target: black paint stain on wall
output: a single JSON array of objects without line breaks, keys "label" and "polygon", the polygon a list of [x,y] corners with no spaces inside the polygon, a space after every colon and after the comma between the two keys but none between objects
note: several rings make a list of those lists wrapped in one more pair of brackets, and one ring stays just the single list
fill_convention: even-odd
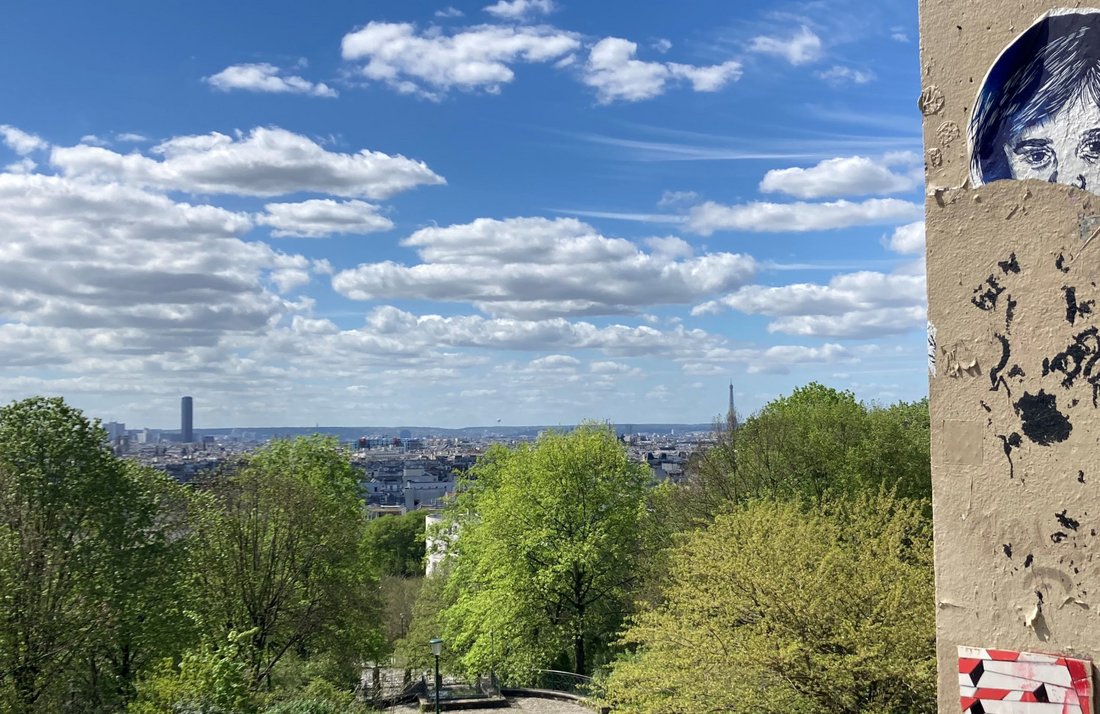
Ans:
[{"label": "black paint stain on wall", "polygon": [[1085,475],[1083,471],[1084,470],[1079,470],[1077,476],[1077,481],[1081,483],[1085,483]]},{"label": "black paint stain on wall", "polygon": [[1055,261],[1055,265],[1058,270],[1063,273],[1068,273],[1070,269],[1064,266],[1065,260],[1064,254],[1061,253],[1060,252]]},{"label": "black paint stain on wall", "polygon": [[981,406],[987,413],[991,413],[991,407],[985,402],[983,401],[979,401]]},{"label": "black paint stain on wall", "polygon": [[1067,515],[1067,510],[1063,508],[1063,511],[1055,515],[1062,527],[1071,530],[1076,531],[1080,524],[1077,520],[1072,518]]},{"label": "black paint stain on wall", "polygon": [[1019,365],[1014,365],[1007,374],[1008,377],[1016,378],[1020,378],[1027,377],[1025,373]]},{"label": "black paint stain on wall", "polygon": [[[1007,365],[1011,354],[1009,343],[1005,336],[996,333],[995,336],[1001,344],[1001,356],[999,362],[990,371],[991,387],[990,391],[997,391],[1002,384],[1011,397],[1011,392],[1001,373]],[[1047,370],[1044,367],[1044,376]]]},{"label": "black paint stain on wall", "polygon": [[1005,322],[1005,332],[1010,332],[1012,323],[1014,319],[1015,308],[1017,307],[1018,302],[1009,296],[1006,303]]},{"label": "black paint stain on wall", "polygon": [[1012,548],[1011,544],[1003,544],[1002,547],[1004,553],[1008,558],[1012,558]]},{"label": "black paint stain on wall", "polygon": [[1066,320],[1069,324],[1074,325],[1078,317],[1092,314],[1095,300],[1091,300],[1083,301],[1079,303],[1076,296],[1076,288],[1069,286],[1063,286],[1063,292],[1066,304]]},{"label": "black paint stain on wall", "polygon": [[1055,395],[1047,394],[1043,389],[1033,396],[1027,392],[1013,405],[1021,419],[1023,432],[1031,441],[1042,446],[1048,446],[1054,443],[1065,441],[1072,431],[1072,425],[1067,417],[1057,409],[1057,401]]},{"label": "black paint stain on wall", "polygon": [[1010,467],[1010,478],[1014,478],[1014,463],[1012,457],[1012,450],[1020,447],[1023,442],[1019,433],[1014,432],[1008,435],[996,435],[1002,442],[1003,450]]},{"label": "black paint stain on wall", "polygon": [[1029,553],[1026,557],[1024,563],[1024,568],[1030,568],[1033,563],[1034,559],[1033,554]]},{"label": "black paint stain on wall", "polygon": [[1079,377],[1084,377],[1093,387],[1093,407],[1098,406],[1098,387],[1100,387],[1100,374],[1094,373],[1094,368],[1100,356],[1100,331],[1094,326],[1079,333],[1074,337],[1074,341],[1061,352],[1050,358],[1043,358],[1043,376],[1059,371],[1063,376],[1061,383],[1064,388],[1072,387]]},{"label": "black paint stain on wall", "polygon": [[974,289],[971,301],[978,308],[985,311],[991,311],[995,309],[1000,295],[1004,292],[1005,288],[998,283],[996,276],[991,274],[983,284]]},{"label": "black paint stain on wall", "polygon": [[998,261],[998,266],[1004,274],[1013,273],[1020,274],[1020,268],[1015,253],[1011,253],[1009,259],[1005,261]]},{"label": "black paint stain on wall", "polygon": [[1055,543],[1060,543],[1065,540],[1069,536],[1065,533],[1060,531],[1051,534],[1050,539]]}]

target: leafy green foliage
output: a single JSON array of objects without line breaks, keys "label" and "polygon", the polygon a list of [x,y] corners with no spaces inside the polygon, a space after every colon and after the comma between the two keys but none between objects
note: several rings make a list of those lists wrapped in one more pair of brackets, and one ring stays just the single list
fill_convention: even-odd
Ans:
[{"label": "leafy green foliage", "polygon": [[234,632],[217,648],[205,642],[195,649],[185,652],[178,665],[167,659],[163,660],[150,676],[139,682],[136,696],[127,709],[128,714],[253,714],[257,709],[248,681],[243,646],[252,633],[239,634]]},{"label": "leafy green foliage", "polygon": [[700,711],[827,714],[935,712],[934,594],[931,531],[922,503],[882,494],[827,501],[808,507],[795,502],[755,501],[720,516],[707,528],[694,532],[675,552],[664,604],[634,616],[623,638],[631,653],[616,662],[606,683],[608,700],[618,711],[645,714],[686,714]]},{"label": "leafy green foliage", "polygon": [[817,500],[830,496],[873,492],[883,487],[910,498],[931,498],[929,419],[927,400],[882,407],[863,405],[850,393],[812,383],[768,404],[736,430],[720,430],[716,444],[696,455],[688,466],[690,478],[682,496],[671,499],[663,515],[672,520],[670,528],[678,530],[705,523],[733,504],[761,496]]},{"label": "leafy green foliage", "polygon": [[455,650],[459,667],[470,672],[495,670],[520,677],[539,668],[555,666],[586,674],[595,658],[607,656],[607,644],[619,625],[636,579],[637,538],[649,476],[644,466],[630,461],[611,429],[589,423],[567,434],[551,433],[540,438],[534,446],[492,447],[461,485],[459,495],[447,513],[458,527],[453,570],[447,582],[451,603],[444,614],[446,642]]},{"label": "leafy green foliage", "polygon": [[175,575],[185,543],[172,537],[174,527],[168,504],[178,502],[181,491],[165,477],[118,460],[106,446],[105,432],[60,399],[32,398],[0,408],[0,622],[0,702],[17,711],[116,711],[131,692],[134,680],[152,660],[178,645],[186,630]]},{"label": "leafy green foliage", "polygon": [[422,575],[424,571],[425,545],[425,511],[414,511],[400,516],[393,515],[378,517],[368,523],[364,535],[364,545],[370,561],[379,574],[384,575],[408,577]]},{"label": "leafy green foliage", "polygon": [[242,651],[247,660],[250,686],[257,687],[271,676],[274,668],[288,652],[339,651],[347,667],[346,678],[353,681],[354,663],[380,650],[375,584],[363,561],[362,540],[364,521],[355,471],[334,439],[308,436],[291,441],[276,441],[255,453],[243,467],[223,474],[208,484],[192,527],[204,547],[192,551],[193,586],[202,604],[200,612],[204,629],[211,638],[230,630],[249,630],[252,634]]}]

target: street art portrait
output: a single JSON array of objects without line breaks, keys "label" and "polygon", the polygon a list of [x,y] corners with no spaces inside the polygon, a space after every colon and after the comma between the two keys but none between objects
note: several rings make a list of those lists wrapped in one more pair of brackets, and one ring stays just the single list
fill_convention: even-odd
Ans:
[{"label": "street art portrait", "polygon": [[980,185],[1003,179],[1032,179],[1071,185],[1100,194],[1100,9],[1061,9],[1048,12],[1006,47],[994,63],[981,86],[969,127],[971,184]]}]

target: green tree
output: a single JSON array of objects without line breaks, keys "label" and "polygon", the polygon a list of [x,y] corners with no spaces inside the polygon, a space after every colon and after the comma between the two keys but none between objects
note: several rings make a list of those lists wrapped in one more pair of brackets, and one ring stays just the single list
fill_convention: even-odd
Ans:
[{"label": "green tree", "polygon": [[116,458],[107,447],[105,431],[58,398],[32,398],[0,408],[0,693],[0,702],[19,712],[117,710],[132,688],[133,680],[170,637],[178,612],[167,604],[175,589],[170,562],[169,530],[160,515],[160,498],[172,489],[161,480]]},{"label": "green tree", "polygon": [[546,666],[567,667],[578,673],[589,673],[595,657],[604,656],[628,605],[631,588],[636,584],[638,535],[649,477],[645,467],[630,460],[613,432],[601,425],[586,424],[567,434],[549,433],[532,446],[493,447],[461,483],[458,495],[448,514],[458,528],[453,569],[448,584],[454,602],[445,612],[446,639],[457,654],[460,667],[468,671],[496,670],[521,675]]},{"label": "green tree", "polygon": [[754,497],[788,497],[818,500],[834,495],[874,492],[884,487],[906,497],[929,499],[931,494],[928,400],[882,407],[860,404],[852,393],[812,383],[767,404],[737,429],[717,428],[715,444],[695,454],[688,465],[688,483],[659,511],[674,532],[710,522],[716,514]]},{"label": "green tree", "polygon": [[205,631],[211,639],[237,629],[252,633],[243,648],[250,686],[272,685],[273,670],[289,651],[301,657],[329,656],[349,683],[354,680],[356,664],[379,651],[377,587],[365,559],[362,545],[365,523],[357,476],[346,454],[334,439],[319,436],[272,442],[251,456],[243,466],[221,474],[206,485],[193,527],[203,547],[192,550],[192,571]]},{"label": "green tree", "polygon": [[116,491],[116,508],[102,533],[105,547],[96,568],[102,584],[99,595],[100,624],[90,650],[74,673],[77,677],[70,687],[72,693],[67,712],[118,712],[133,695],[135,680],[160,658],[174,656],[191,644],[195,634],[193,620],[187,616],[190,600],[184,573],[191,538],[186,528],[187,498],[184,488],[165,474],[126,460],[123,464],[126,491]]},{"label": "green tree", "polygon": [[425,545],[425,511],[413,511],[399,516],[384,516],[376,518],[368,523],[364,535],[364,545],[368,560],[380,575],[409,577],[422,575],[424,571]]},{"label": "green tree", "polygon": [[826,501],[813,507],[789,501],[753,501],[719,517],[674,550],[665,603],[634,616],[622,639],[630,652],[615,663],[606,683],[608,700],[617,711],[645,714],[683,714],[699,712],[801,712],[808,714],[935,712],[935,648],[931,524],[922,511],[924,503],[881,494]]}]

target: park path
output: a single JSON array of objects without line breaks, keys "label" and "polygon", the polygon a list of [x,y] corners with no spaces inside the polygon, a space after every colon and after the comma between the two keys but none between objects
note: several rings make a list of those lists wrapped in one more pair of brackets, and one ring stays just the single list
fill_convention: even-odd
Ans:
[{"label": "park path", "polygon": [[[516,714],[520,712],[531,714],[593,714],[592,710],[573,703],[547,699],[527,697],[517,697],[511,699],[511,706],[504,708],[482,709],[472,710],[471,714],[498,714],[505,713]],[[395,714],[418,714],[419,710],[416,705],[403,705],[385,711]]]}]

